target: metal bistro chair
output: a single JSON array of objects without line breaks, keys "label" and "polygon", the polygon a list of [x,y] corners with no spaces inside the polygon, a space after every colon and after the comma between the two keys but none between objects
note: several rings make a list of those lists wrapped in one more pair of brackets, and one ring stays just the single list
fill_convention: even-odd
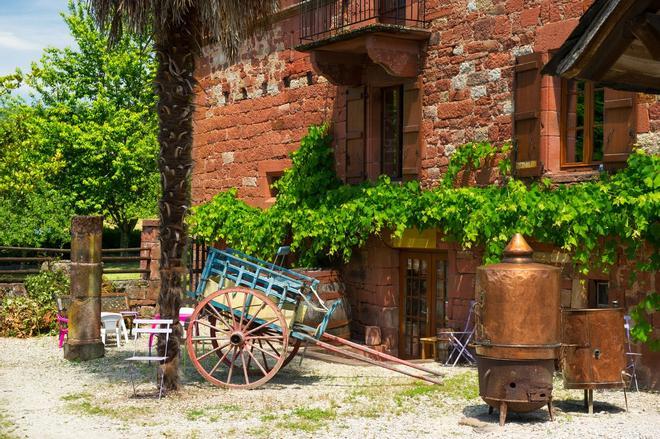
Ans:
[{"label": "metal bistro chair", "polygon": [[470,364],[475,364],[476,360],[472,354],[468,349],[468,346],[474,335],[474,324],[473,320],[474,314],[474,310],[476,302],[474,300],[470,301],[468,314],[463,331],[444,331],[437,334],[440,336],[446,336],[451,347],[451,351],[445,363],[445,367],[451,364],[452,368],[458,363],[461,358],[465,359]]},{"label": "metal bistro chair", "polygon": [[625,320],[624,326],[626,333],[626,360],[627,358],[626,374],[630,376],[631,380],[631,386],[634,381],[636,391],[639,392],[638,382],[636,374],[636,365],[637,359],[643,355],[640,353],[634,352],[632,348],[631,337],[630,332],[632,319],[630,315],[624,315],[624,322]]},{"label": "metal bistro chair", "polygon": [[[167,347],[169,343],[169,339],[172,329],[173,319],[134,319],[134,340],[135,344],[133,356],[126,359],[126,361],[135,362],[150,362],[155,361],[159,363],[167,359]],[[154,334],[165,334],[165,350],[163,356],[154,356],[150,355],[142,356],[138,355],[138,336],[140,333],[153,335]],[[159,388],[159,400],[162,396],[164,379],[164,375],[161,372]],[[137,396],[135,382],[133,374],[131,372],[131,380],[134,392],[134,396]]]}]

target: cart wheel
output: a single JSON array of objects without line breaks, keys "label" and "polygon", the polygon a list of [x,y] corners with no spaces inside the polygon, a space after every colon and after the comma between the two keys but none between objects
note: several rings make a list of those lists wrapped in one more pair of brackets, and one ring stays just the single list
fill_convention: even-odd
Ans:
[{"label": "cart wheel", "polygon": [[201,375],[208,381],[221,387],[254,388],[267,382],[275,375],[285,362],[289,338],[286,322],[282,313],[272,301],[261,292],[240,287],[234,287],[215,292],[199,303],[190,319],[190,326],[197,328],[197,332],[189,331],[187,338],[187,347],[192,362]]},{"label": "cart wheel", "polygon": [[[220,358],[223,358],[223,362],[228,365],[230,365],[230,361],[224,351],[230,347],[223,348],[218,341],[222,337],[217,334],[216,328],[209,328],[211,338],[211,343],[216,355]],[[286,367],[296,355],[300,348],[302,341],[299,339],[291,337],[287,349],[287,355],[281,367],[282,368]],[[213,315],[208,315],[209,323],[214,327],[216,326],[218,319]],[[256,334],[261,336],[266,335],[273,335],[278,333],[268,330],[262,332],[260,329]],[[257,366],[248,362],[248,366],[256,367]],[[250,326],[255,327],[254,323]]]}]

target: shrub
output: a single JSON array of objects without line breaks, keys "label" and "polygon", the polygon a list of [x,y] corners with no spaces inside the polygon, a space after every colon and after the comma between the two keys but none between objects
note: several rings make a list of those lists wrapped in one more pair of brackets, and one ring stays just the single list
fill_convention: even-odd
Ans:
[{"label": "shrub", "polygon": [[21,338],[29,337],[40,333],[42,329],[42,319],[43,309],[39,306],[38,302],[26,296],[17,296],[13,297],[7,297],[2,301],[2,305],[0,311],[0,336],[18,337]]},{"label": "shrub", "polygon": [[56,298],[69,294],[69,278],[67,274],[61,271],[45,271],[35,275],[27,277],[25,281],[27,296],[6,296],[0,300],[0,336],[17,337],[21,338],[33,336],[43,332],[49,332],[56,328]]}]

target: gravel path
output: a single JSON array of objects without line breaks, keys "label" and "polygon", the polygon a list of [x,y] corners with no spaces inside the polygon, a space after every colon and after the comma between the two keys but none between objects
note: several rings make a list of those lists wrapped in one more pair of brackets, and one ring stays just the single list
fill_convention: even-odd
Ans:
[{"label": "gravel path", "polygon": [[218,389],[201,380],[189,361],[182,370],[183,390],[160,400],[154,399],[154,367],[141,369],[140,398],[133,398],[128,366],[121,360],[128,356],[132,345],[106,349],[106,358],[84,363],[71,363],[64,360],[53,336],[24,340],[0,338],[0,438],[86,438],[163,437],[170,438],[222,437],[305,438],[318,437],[359,439],[374,438],[412,438],[449,436],[501,438],[508,437],[554,437],[575,439],[580,437],[643,438],[658,437],[660,430],[660,394],[644,392],[629,394],[630,411],[625,413],[622,391],[597,391],[594,395],[596,413],[590,417],[582,411],[581,390],[565,391],[559,380],[555,384],[556,419],[549,423],[547,413],[541,410],[527,414],[510,414],[508,422],[502,429],[497,425],[497,415],[487,415],[487,407],[478,396],[476,370],[467,368],[447,369],[444,386],[429,386],[381,368],[338,363],[306,358],[301,367],[295,360],[269,383],[259,389],[248,391]]}]

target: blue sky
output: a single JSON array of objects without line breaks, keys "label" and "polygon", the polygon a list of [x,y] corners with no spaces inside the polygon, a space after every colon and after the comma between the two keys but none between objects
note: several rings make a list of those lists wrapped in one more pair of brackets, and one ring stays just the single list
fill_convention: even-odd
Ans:
[{"label": "blue sky", "polygon": [[31,62],[40,59],[42,49],[48,46],[63,47],[71,45],[73,41],[59,13],[67,8],[67,0],[0,0],[0,75],[5,75],[14,71],[17,66],[27,71]]}]

